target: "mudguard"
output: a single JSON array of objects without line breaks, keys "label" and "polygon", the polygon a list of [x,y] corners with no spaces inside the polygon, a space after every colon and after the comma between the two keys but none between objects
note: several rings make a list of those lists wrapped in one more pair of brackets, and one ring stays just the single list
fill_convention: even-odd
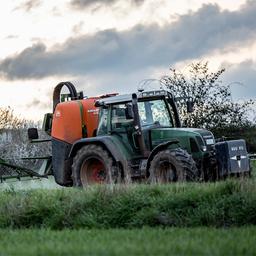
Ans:
[{"label": "mudguard", "polygon": [[121,164],[123,168],[126,166],[127,166],[127,159],[123,156],[115,143],[111,138],[111,136],[102,136],[98,137],[84,138],[77,141],[72,145],[69,155],[69,158],[73,158],[78,150],[82,148],[84,146],[90,144],[94,144],[102,146],[102,147],[108,151],[115,161],[116,162]]}]

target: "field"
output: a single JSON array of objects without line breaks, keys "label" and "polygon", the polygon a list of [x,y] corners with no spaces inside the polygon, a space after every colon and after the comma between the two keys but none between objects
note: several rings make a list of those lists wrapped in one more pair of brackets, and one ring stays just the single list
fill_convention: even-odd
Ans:
[{"label": "field", "polygon": [[245,227],[243,228],[222,229],[206,228],[169,228],[165,229],[155,228],[132,229],[132,230],[123,229],[97,230],[99,229],[85,230],[72,230],[54,231],[45,229],[19,230],[0,230],[0,255],[255,255],[256,247],[255,241],[256,227]]},{"label": "field", "polygon": [[160,186],[140,185],[106,187],[100,186],[82,190],[69,188],[63,189],[49,189],[17,190],[13,187],[3,190],[0,195],[0,255],[144,255],[255,255],[256,247],[255,239],[256,235],[256,182],[254,176],[252,179],[230,180],[214,183],[183,183]]}]

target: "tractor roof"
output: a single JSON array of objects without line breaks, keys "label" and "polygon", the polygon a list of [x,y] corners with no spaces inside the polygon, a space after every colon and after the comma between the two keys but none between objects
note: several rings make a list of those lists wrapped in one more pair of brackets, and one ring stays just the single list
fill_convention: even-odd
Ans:
[{"label": "tractor roof", "polygon": [[[123,95],[119,95],[102,99],[101,99],[97,101],[97,105],[107,105],[117,103],[123,103],[132,101],[132,94],[125,94]],[[152,91],[138,92],[136,93],[138,98],[138,99],[147,98],[158,98],[162,96],[167,96],[168,94],[168,92],[164,90],[154,90],[156,91]]]}]

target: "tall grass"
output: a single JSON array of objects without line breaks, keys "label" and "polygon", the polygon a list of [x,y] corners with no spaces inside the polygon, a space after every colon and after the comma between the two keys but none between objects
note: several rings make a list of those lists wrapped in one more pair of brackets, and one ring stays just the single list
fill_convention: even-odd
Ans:
[{"label": "tall grass", "polygon": [[188,184],[173,184],[162,186],[136,185],[108,187],[97,186],[82,190],[70,188],[71,189],[20,191],[17,192],[13,190],[5,191],[0,194],[0,228],[32,228],[36,227],[41,228],[47,227],[53,229],[76,228],[139,228],[144,226],[177,227],[194,227],[198,226],[225,227],[251,225],[256,225],[256,195],[255,180],[250,180],[236,181],[230,180],[230,181],[206,184],[186,183]]}]

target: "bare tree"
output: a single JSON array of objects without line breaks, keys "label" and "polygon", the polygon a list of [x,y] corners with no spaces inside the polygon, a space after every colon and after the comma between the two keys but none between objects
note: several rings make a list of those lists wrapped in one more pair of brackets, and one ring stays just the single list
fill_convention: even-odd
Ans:
[{"label": "bare tree", "polygon": [[17,117],[17,116],[14,115],[13,110],[9,107],[7,108],[0,108],[0,130],[5,129],[19,129],[23,127],[25,123],[25,120]]},{"label": "bare tree", "polygon": [[[46,154],[51,155],[51,148],[49,143],[40,144],[30,144],[27,137],[27,133],[26,129],[30,127],[39,127],[39,123],[33,121],[20,118],[15,115],[10,107],[6,108],[0,108],[0,157],[12,163],[17,164],[31,168],[39,168],[41,161],[39,160],[28,161],[24,161],[19,158],[26,157],[41,156]],[[39,130],[39,134],[41,138],[49,138],[42,130]]]}]

